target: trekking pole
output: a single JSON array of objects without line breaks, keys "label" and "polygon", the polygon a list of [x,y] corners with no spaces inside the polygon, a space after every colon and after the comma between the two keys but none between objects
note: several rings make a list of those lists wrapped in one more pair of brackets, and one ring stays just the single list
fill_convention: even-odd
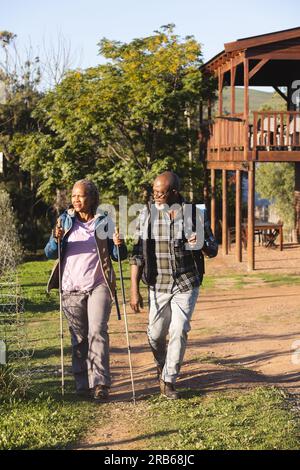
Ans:
[{"label": "trekking pole", "polygon": [[[60,314],[60,336],[61,358],[61,391],[63,397],[64,395],[64,361],[63,340],[63,323],[62,302],[62,297],[61,266],[61,241],[59,236],[58,238],[58,246],[59,274],[59,292]],[[58,219],[57,227],[60,228],[60,220]]]},{"label": "trekking pole", "polygon": [[119,246],[117,245],[118,262],[119,266],[120,277],[121,285],[122,297],[123,307],[123,311],[125,326],[126,335],[128,352],[128,356],[130,371],[131,380],[132,388],[132,397],[134,405],[136,404],[135,391],[133,373],[131,358],[131,351],[129,337],[128,326],[126,308],[125,290],[124,285],[124,281],[122,268],[122,264],[120,256]]},{"label": "trekking pole", "polygon": [[114,298],[115,296],[115,302],[117,315],[117,319],[120,320],[121,320],[120,308],[119,305],[117,293],[117,291],[115,288],[115,293]]}]

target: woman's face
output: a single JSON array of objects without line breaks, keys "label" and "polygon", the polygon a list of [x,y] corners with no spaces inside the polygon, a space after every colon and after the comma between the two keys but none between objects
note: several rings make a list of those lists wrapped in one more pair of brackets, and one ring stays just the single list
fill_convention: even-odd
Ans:
[{"label": "woman's face", "polygon": [[83,184],[75,184],[72,190],[72,205],[73,205],[76,212],[78,212],[91,213],[91,209],[92,201],[90,195],[87,193],[86,188]]}]

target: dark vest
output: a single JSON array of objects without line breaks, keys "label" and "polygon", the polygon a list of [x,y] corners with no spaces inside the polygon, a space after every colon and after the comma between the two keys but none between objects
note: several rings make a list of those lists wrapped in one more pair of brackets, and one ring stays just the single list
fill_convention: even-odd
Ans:
[{"label": "dark vest", "polygon": [[[155,239],[151,235],[151,206],[149,202],[148,209],[148,216],[145,223],[148,224],[147,229],[148,238],[141,240],[142,244],[142,249],[144,261],[144,264],[142,276],[142,281],[149,286],[155,286],[158,272],[157,271],[157,266],[155,252]],[[190,266],[198,273],[200,282],[201,285],[205,273],[204,258],[202,250],[205,251],[205,246],[203,249],[195,250],[191,250],[184,256],[191,256],[191,261]],[[176,249],[175,255],[176,272],[181,273],[183,268],[182,264],[183,258]],[[192,230],[195,231],[196,223],[196,206],[193,204],[192,211]],[[181,247],[181,251],[185,249],[184,246],[187,241],[183,230]],[[206,229],[205,231],[205,239],[207,239]],[[216,254],[212,255],[216,257]]]}]

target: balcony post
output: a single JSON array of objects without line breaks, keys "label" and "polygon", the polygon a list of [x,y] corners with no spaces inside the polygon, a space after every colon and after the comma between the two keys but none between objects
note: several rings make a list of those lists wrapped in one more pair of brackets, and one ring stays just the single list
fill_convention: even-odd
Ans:
[{"label": "balcony post", "polygon": [[254,212],[255,200],[255,162],[249,162],[248,181],[248,225],[247,230],[248,228],[247,239],[247,263],[248,271],[251,271],[255,269],[255,257],[254,240],[255,242],[254,235],[254,225],[255,221],[254,216],[255,216]]},{"label": "balcony post", "polygon": [[231,114],[235,114],[235,82],[236,72],[236,68],[233,64],[233,59],[231,59],[231,73],[230,77],[231,91]]},{"label": "balcony post", "polygon": [[224,75],[222,72],[221,68],[219,68],[218,73],[218,99],[219,109],[218,109],[220,117],[223,113],[223,92],[222,94],[223,87],[223,83]]},{"label": "balcony post", "polygon": [[[234,66],[233,59],[230,59],[230,77],[231,97],[231,114],[234,115],[235,113],[235,85],[236,71],[236,67]],[[234,140],[231,143],[231,159],[233,162],[234,158],[234,144],[235,144]],[[232,138],[234,139],[235,133],[233,131],[232,134]]]},{"label": "balcony post", "polygon": [[[223,112],[223,96],[222,92],[223,88],[223,83],[224,75],[222,72],[221,68],[219,68],[218,73],[218,92],[219,116],[222,116]],[[221,153],[220,149],[223,138],[222,131],[223,127],[222,126],[222,120],[218,120],[218,160],[221,160]]]},{"label": "balcony post", "polygon": [[214,234],[215,236],[216,222],[216,191],[215,193],[216,185],[216,171],[215,169],[211,169],[211,227]]},{"label": "balcony post", "polygon": [[236,259],[238,262],[242,262],[242,243],[241,234],[241,174],[242,174],[240,170],[236,170],[236,209],[235,207],[236,213],[236,225],[235,229],[236,233]]},{"label": "balcony post", "polygon": [[223,255],[227,255],[228,253],[228,230],[227,201],[227,170],[222,169],[222,174],[222,251]]},{"label": "balcony post", "polygon": [[244,137],[244,160],[247,161],[248,157],[248,140],[249,118],[249,60],[246,58],[244,58],[244,113],[245,127],[244,132],[245,130]]}]

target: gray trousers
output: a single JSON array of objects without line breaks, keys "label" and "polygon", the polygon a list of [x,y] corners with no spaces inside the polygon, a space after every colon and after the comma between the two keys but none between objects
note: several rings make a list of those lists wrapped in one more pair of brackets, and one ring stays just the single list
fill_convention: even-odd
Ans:
[{"label": "gray trousers", "polygon": [[[162,379],[166,382],[175,383],[178,376],[185,352],[187,341],[187,335],[190,330],[190,321],[197,299],[199,292],[199,287],[196,287],[186,292],[180,292],[177,286],[169,293],[165,293],[159,292],[149,289],[149,300],[150,304],[149,313],[148,338],[156,363],[162,370]],[[169,335],[169,340],[167,346],[167,335]]]},{"label": "gray trousers", "polygon": [[92,388],[99,384],[109,386],[111,385],[109,365],[109,346],[108,323],[110,315],[112,301],[108,288],[104,283],[92,290],[87,292],[74,292],[70,293],[64,292],[62,295],[62,305],[63,311],[68,321],[72,345],[72,367],[77,391]]}]

